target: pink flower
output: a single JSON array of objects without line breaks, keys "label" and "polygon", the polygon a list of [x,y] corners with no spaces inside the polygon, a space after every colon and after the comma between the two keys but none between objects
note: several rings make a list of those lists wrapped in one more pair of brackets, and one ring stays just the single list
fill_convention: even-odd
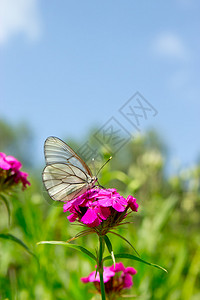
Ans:
[{"label": "pink flower", "polygon": [[132,197],[134,196],[129,195],[127,198],[128,203],[130,207],[132,210],[132,211],[136,211],[137,213],[139,205],[136,203],[136,198]]},{"label": "pink flower", "polygon": [[[107,295],[113,293],[120,295],[121,291],[124,289],[130,288],[133,284],[132,276],[136,274],[138,272],[132,267],[127,267],[126,269],[122,262],[118,262],[120,263],[116,263],[115,268],[114,265],[113,265],[109,267],[104,267],[103,278],[105,284],[105,288],[106,292]],[[98,291],[100,292],[100,281],[99,272],[93,271],[89,276],[81,278],[82,282],[84,283],[93,282]]]},{"label": "pink flower", "polygon": [[4,170],[9,170],[11,167],[10,163],[6,161],[6,155],[4,153],[0,152],[0,168]]},{"label": "pink flower", "polygon": [[15,158],[12,156],[6,156],[6,161],[9,163],[12,170],[19,171],[19,170],[22,166],[21,162],[20,162]]},{"label": "pink flower", "polygon": [[125,218],[127,214],[127,210],[130,209],[133,211],[137,211],[138,205],[136,202],[136,199],[130,196],[126,199],[121,196],[115,189],[106,189],[94,188],[87,191],[73,200],[63,205],[64,212],[70,212],[71,214],[68,218],[70,222],[74,222],[76,220],[81,223],[87,226],[95,229],[98,233],[102,235],[107,233],[110,229],[116,226]]},{"label": "pink flower", "polygon": [[98,226],[102,221],[107,219],[111,213],[109,209],[105,207],[101,207],[97,202],[97,205],[90,205],[87,210],[83,217],[82,217],[80,221],[85,224],[91,227]]},{"label": "pink flower", "polygon": [[19,184],[17,183],[21,182],[23,186],[23,188],[26,188],[26,185],[30,185],[30,183],[27,179],[28,174],[24,172],[20,171],[20,170],[22,166],[21,162],[18,161],[15,157],[11,156],[6,156],[6,154],[1,152],[0,155],[0,176],[3,178],[2,183],[1,189],[5,191],[5,190],[10,188],[15,184]]},{"label": "pink flower", "polygon": [[120,276],[120,277],[123,282],[123,288],[129,288],[133,285],[132,276],[130,275],[135,275],[137,272],[134,268],[130,267],[125,268],[123,264],[120,262],[115,265],[115,269],[113,264],[113,266],[111,266],[111,270],[115,271],[115,273],[122,271],[121,275]]},{"label": "pink flower", "polygon": [[104,207],[113,207],[116,211],[123,212],[125,209],[126,204],[127,206],[127,200],[125,199],[117,193],[115,189],[108,189],[106,190],[102,190],[99,192],[98,199],[99,204]]},{"label": "pink flower", "polygon": [[28,175],[28,173],[23,172],[19,171],[17,173],[16,171],[16,176],[15,176],[14,180],[17,184],[20,180],[22,182],[23,188],[26,188],[26,185],[29,185],[30,187],[30,183],[27,179]]},{"label": "pink flower", "polygon": [[[99,272],[93,271],[94,272],[90,273],[88,277],[85,277],[81,278],[82,282],[86,283],[91,282],[100,282],[100,279]],[[104,269],[103,273],[103,277],[104,283],[108,282],[112,276],[113,278],[115,274],[115,273],[112,269],[111,271],[111,267],[105,267],[104,265],[103,269]]]}]

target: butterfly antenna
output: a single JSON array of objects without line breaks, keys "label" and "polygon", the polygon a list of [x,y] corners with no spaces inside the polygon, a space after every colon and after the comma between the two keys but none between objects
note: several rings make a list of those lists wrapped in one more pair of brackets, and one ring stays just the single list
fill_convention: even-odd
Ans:
[{"label": "butterfly antenna", "polygon": [[101,166],[96,175],[96,177],[99,173],[104,167],[112,158],[112,156],[110,156],[110,158]]}]

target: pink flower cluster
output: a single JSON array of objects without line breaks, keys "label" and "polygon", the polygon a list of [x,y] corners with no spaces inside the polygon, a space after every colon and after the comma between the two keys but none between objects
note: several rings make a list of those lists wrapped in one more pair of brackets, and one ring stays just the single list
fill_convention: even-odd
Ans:
[{"label": "pink flower cluster", "polygon": [[[134,268],[130,267],[125,268],[122,262],[118,262],[120,263],[116,263],[115,268],[114,265],[113,265],[109,267],[104,267],[103,278],[105,286],[105,289],[107,294],[112,293],[118,293],[122,290],[128,288],[130,288],[133,284],[132,276],[136,274],[137,272]],[[84,283],[93,282],[96,288],[100,291],[100,279],[99,272],[94,271],[87,277],[85,277],[81,278],[82,282]]]},{"label": "pink flower cluster", "polygon": [[1,152],[0,153],[0,175],[2,179],[3,177],[3,183],[8,186],[21,182],[23,186],[23,188],[26,188],[26,185],[30,185],[30,183],[27,179],[28,174],[24,172],[20,171],[20,169],[22,166],[21,162],[18,161],[15,157],[11,156],[6,156],[6,154]]},{"label": "pink flower cluster", "polygon": [[96,227],[101,225],[101,234],[103,234],[102,229],[105,228],[110,228],[117,225],[119,223],[126,217],[128,208],[137,212],[138,206],[136,199],[129,195],[126,199],[121,196],[115,189],[106,189],[94,188],[87,191],[73,200],[65,204],[63,208],[65,213],[67,211],[71,213],[68,217],[69,221],[74,223],[75,219],[89,227]]}]

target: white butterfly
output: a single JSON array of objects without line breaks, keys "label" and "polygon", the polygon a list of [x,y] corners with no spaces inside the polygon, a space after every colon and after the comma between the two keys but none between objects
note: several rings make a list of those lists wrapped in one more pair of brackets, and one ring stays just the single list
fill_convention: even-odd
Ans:
[{"label": "white butterfly", "polygon": [[46,139],[44,146],[44,151],[46,163],[46,166],[43,171],[43,182],[48,193],[51,198],[56,201],[61,201],[65,202],[73,199],[84,193],[86,190],[90,189],[94,186],[97,181],[97,177],[92,175],[91,171],[85,162],[65,143],[60,139],[56,137],[51,136]]}]

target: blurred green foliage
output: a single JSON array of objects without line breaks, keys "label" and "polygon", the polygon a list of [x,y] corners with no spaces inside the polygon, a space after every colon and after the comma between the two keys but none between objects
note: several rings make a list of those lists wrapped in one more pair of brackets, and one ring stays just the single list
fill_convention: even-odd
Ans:
[{"label": "blurred green foliage", "polygon": [[8,155],[16,156],[15,157],[22,162],[25,166],[29,167],[33,166],[33,151],[34,141],[33,134],[31,130],[26,123],[22,123],[15,125],[11,126],[8,122],[2,119],[0,119],[0,152],[4,152]]},{"label": "blurred green foliage", "polygon": [[[134,213],[128,217],[130,224],[118,227],[117,231],[131,242],[140,254],[143,259],[160,265],[168,270],[168,274],[156,269],[137,262],[123,260],[124,266],[133,266],[138,272],[134,279],[134,287],[126,293],[140,299],[193,300],[200,299],[200,169],[198,165],[181,171],[171,178],[165,175],[165,160],[166,150],[154,132],[150,132],[139,136],[122,149],[101,172],[100,183],[106,187],[116,188],[125,197],[130,194],[136,197],[140,206],[138,213]],[[11,208],[11,224],[8,228],[8,216],[6,208],[3,203],[0,203],[0,233],[9,233],[21,239],[38,258],[40,267],[35,259],[19,245],[8,240],[0,240],[0,299],[18,299],[22,300],[37,299],[53,300],[58,299],[92,299],[94,290],[92,284],[84,285],[79,278],[86,276],[94,269],[93,261],[75,250],[60,246],[46,245],[36,245],[37,241],[54,240],[66,241],[80,231],[83,227],[71,225],[62,210],[62,206],[50,200],[41,182],[41,173],[36,174],[30,169],[30,176],[31,186],[24,192],[20,191],[10,198]],[[124,242],[113,235],[109,235],[116,253],[128,252],[134,254],[132,249]],[[76,240],[75,243],[82,245],[94,252],[97,247],[97,238],[94,234]],[[1,132],[1,138],[7,135]]]}]

